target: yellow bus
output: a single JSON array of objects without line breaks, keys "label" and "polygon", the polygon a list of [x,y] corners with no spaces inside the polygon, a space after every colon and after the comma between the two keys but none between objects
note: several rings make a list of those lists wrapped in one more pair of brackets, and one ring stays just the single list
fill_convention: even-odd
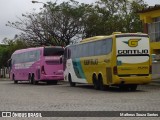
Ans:
[{"label": "yellow bus", "polygon": [[121,88],[126,88],[133,91],[137,90],[137,85],[147,84],[151,82],[151,65],[150,42],[149,38],[147,34],[139,33],[124,33],[116,32],[111,35],[107,36],[97,36],[89,38],[83,39],[79,44],[70,45],[65,48],[64,55],[64,79],[70,82],[70,86],[74,86],[78,83],[82,83],[93,84],[95,89],[103,90],[110,86],[117,86]]}]

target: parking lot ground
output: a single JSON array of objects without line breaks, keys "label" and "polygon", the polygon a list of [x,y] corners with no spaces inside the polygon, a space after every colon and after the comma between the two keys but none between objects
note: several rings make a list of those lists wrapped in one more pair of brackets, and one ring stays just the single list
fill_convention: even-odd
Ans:
[{"label": "parking lot ground", "polygon": [[[127,91],[122,91],[117,88],[111,88],[105,91],[94,90],[93,85],[79,84],[75,87],[70,87],[68,82],[61,82],[56,85],[48,85],[44,83],[40,83],[39,85],[32,85],[27,82],[21,82],[15,85],[12,80],[6,79],[0,79],[0,107],[1,111],[160,111],[160,81],[155,81],[147,85],[142,85],[138,86],[138,88],[135,92]],[[58,120],[60,119],[62,118],[58,118]],[[133,119],[135,118],[130,118]]]}]

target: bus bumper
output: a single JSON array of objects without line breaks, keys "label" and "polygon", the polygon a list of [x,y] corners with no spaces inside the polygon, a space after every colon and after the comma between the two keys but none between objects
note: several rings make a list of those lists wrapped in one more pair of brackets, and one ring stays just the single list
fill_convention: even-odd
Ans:
[{"label": "bus bumper", "polygon": [[118,85],[119,84],[137,84],[138,85],[147,84],[151,82],[151,75],[147,76],[137,76],[123,77],[115,76],[115,77],[112,82],[112,84]]},{"label": "bus bumper", "polygon": [[41,79],[39,79],[44,81],[45,80],[49,81],[47,80],[64,80],[64,76],[62,75],[41,75]]}]

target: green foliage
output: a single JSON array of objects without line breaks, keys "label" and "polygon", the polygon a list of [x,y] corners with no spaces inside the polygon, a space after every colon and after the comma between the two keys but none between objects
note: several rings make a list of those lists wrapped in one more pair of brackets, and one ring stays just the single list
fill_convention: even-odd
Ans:
[{"label": "green foliage", "polygon": [[9,56],[9,49],[5,46],[0,46],[0,68],[2,68],[6,66],[7,66],[7,62],[6,61],[8,60]]},{"label": "green foliage", "polygon": [[18,40],[18,39],[14,41],[12,40],[8,40],[10,39],[5,38],[3,42],[5,43],[1,45],[0,46],[0,68],[7,67],[7,62],[10,58],[12,54],[15,50],[26,48],[27,46],[25,42],[21,40]]},{"label": "green foliage", "polygon": [[113,33],[114,32],[141,32],[143,31],[142,24],[137,13],[136,12],[146,7],[147,6],[144,2],[143,0],[135,0],[131,1],[127,0],[99,0],[96,4],[96,5],[92,7],[92,10],[89,15],[85,22],[86,25],[85,30],[85,37],[88,37],[98,35],[108,35]]},{"label": "green foliage", "polygon": [[50,2],[44,3],[44,8],[38,13],[34,13],[24,14],[21,16],[25,19],[19,19],[18,21],[14,22],[8,22],[7,26],[9,26],[20,30],[24,32],[21,36],[21,38],[27,40],[28,44],[36,46],[49,45],[53,45],[58,46],[63,45],[67,45],[70,43],[71,39],[76,37],[78,34],[82,34],[83,28],[82,20],[83,14],[84,13],[83,6],[79,5],[79,3],[73,0],[70,0],[70,1],[59,4]]},{"label": "green foliage", "polygon": [[4,40],[5,45],[0,45],[0,67],[7,65],[7,61],[10,57],[13,52],[18,49],[22,49],[28,47],[27,45],[31,46],[52,45],[67,45],[71,43],[73,38],[79,40],[79,38],[84,38],[99,35],[107,35],[112,34],[112,32],[120,31],[121,32],[142,32],[142,25],[138,15],[136,12],[143,9],[143,8],[147,7],[143,0],[100,0],[93,4],[88,4],[80,3],[74,0],[70,0],[70,1],[59,4],[50,2],[44,3],[44,8],[38,13],[21,14],[24,19],[19,18],[19,20],[15,22],[8,22],[7,26],[9,26],[23,31],[23,33],[18,36],[16,34],[16,40],[8,40],[6,37]]}]

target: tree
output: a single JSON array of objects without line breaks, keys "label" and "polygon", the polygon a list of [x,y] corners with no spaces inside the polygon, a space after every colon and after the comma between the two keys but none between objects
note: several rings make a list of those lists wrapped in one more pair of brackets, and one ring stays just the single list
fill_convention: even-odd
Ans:
[{"label": "tree", "polygon": [[80,3],[72,0],[68,2],[64,2],[58,5],[57,3],[47,2],[46,6],[38,13],[32,13],[24,14],[22,15],[24,19],[17,18],[19,19],[19,21],[13,22],[8,22],[7,26],[9,26],[20,30],[24,32],[20,35],[20,36],[31,44],[35,46],[46,45],[68,45],[72,39],[80,34],[82,34],[83,28],[82,21],[84,12],[83,8],[85,7],[78,4]]},{"label": "tree", "polygon": [[144,2],[143,0],[132,0],[134,1],[126,0],[101,0],[97,2],[96,1],[96,5],[92,7],[92,9],[89,16],[86,20],[86,24],[85,31],[86,37],[88,37],[98,35],[108,35],[113,33],[114,32],[142,32],[142,25],[138,15],[136,12],[139,10],[141,10],[147,6]]},{"label": "tree", "polygon": [[0,48],[0,68],[2,68],[6,66],[7,66],[7,62],[6,61],[8,60],[9,56],[9,49],[7,49],[6,45],[1,45]]},{"label": "tree", "polygon": [[7,67],[7,62],[11,57],[12,53],[16,50],[26,48],[28,47],[25,42],[17,38],[13,40],[12,40],[5,38],[4,37],[3,42],[5,44],[0,45],[0,68],[5,67]]},{"label": "tree", "polygon": [[59,4],[50,2],[44,3],[44,6],[39,13],[34,13],[36,12],[31,13],[23,14],[23,19],[19,18],[17,22],[8,22],[7,26],[9,26],[20,30],[23,32],[19,36],[19,38],[27,42],[30,46],[53,45],[57,46],[61,45],[65,46],[71,43],[75,38],[78,42],[79,39],[93,36],[102,35],[108,35],[118,31],[123,32],[141,32],[142,30],[141,22],[138,15],[137,15],[136,11],[143,9],[147,6],[143,0],[100,0],[94,4],[88,4],[80,3],[74,0],[70,0],[70,1]]}]

